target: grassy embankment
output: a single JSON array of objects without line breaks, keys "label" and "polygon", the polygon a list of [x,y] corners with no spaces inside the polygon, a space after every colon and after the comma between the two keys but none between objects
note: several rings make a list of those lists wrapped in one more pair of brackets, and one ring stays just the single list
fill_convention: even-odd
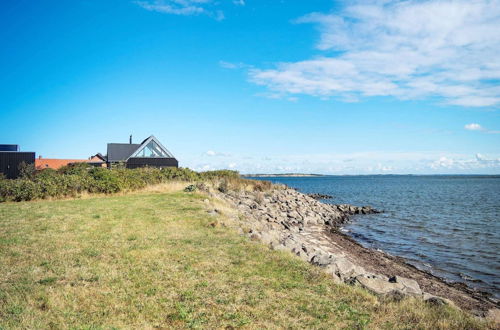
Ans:
[{"label": "grassy embankment", "polygon": [[379,303],[375,297],[361,289],[335,284],[318,269],[285,252],[273,251],[238,234],[227,217],[207,215],[205,197],[197,193],[186,193],[179,189],[165,189],[157,191],[149,190],[117,196],[100,196],[71,200],[41,201],[0,204],[0,328],[76,328],[81,329],[110,328],[197,327],[241,327],[256,328],[269,327],[314,328],[427,328],[470,329],[486,326],[461,312],[448,307],[430,307],[412,299],[397,303]]}]

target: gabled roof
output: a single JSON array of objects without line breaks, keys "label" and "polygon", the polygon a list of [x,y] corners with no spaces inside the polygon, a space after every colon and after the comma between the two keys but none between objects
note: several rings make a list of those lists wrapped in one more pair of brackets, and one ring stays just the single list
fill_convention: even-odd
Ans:
[{"label": "gabled roof", "polygon": [[102,160],[103,161],[107,160],[105,159],[107,158],[100,153],[97,153],[97,154],[91,157],[92,158],[98,158]]},{"label": "gabled roof", "polygon": [[159,157],[168,158],[174,158],[174,156],[152,135],[140,143],[142,144],[118,143],[108,143],[107,148],[107,161],[110,162],[126,161],[130,158],[137,157],[141,157],[140,153],[147,147],[152,146],[148,144],[152,142],[155,147],[160,155]]},{"label": "gabled roof", "polygon": [[89,162],[92,163],[101,163],[106,161],[106,158],[100,153],[98,153],[90,157],[89,158]]},{"label": "gabled roof", "polygon": [[146,139],[141,143],[139,148],[127,158],[140,157],[141,157],[140,153],[146,148],[151,148],[151,146],[154,150],[149,149],[151,150],[151,151],[156,153],[157,155],[153,157],[162,158],[174,158],[174,157],[159,141],[154,135],[151,135],[150,137]]},{"label": "gabled roof", "polygon": [[108,143],[107,148],[107,158],[108,162],[125,161],[129,158],[129,156],[137,150],[140,145],[140,144],[117,143]]}]

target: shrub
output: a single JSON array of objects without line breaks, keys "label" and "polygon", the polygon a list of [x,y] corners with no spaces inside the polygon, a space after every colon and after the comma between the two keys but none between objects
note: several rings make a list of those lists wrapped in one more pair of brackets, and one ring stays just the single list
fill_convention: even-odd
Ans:
[{"label": "shrub", "polygon": [[[150,185],[171,181],[199,182],[210,181],[222,192],[226,192],[231,189],[240,189],[250,184],[248,180],[240,179],[238,172],[226,170],[203,172],[199,173],[187,168],[145,168],[129,169],[121,167],[110,169],[90,166],[85,163],[79,163],[66,166],[58,170],[48,169],[33,172],[31,168],[26,167],[23,171],[23,175],[18,179],[10,180],[0,177],[0,202],[9,201],[26,201],[35,199],[54,198],[69,196],[75,196],[83,192],[98,193],[103,193],[107,194],[116,192],[140,189]],[[257,187],[264,184],[257,183]]]},{"label": "shrub", "polygon": [[89,172],[91,178],[89,188],[88,186],[88,191],[92,193],[115,193],[120,191],[122,187],[121,180],[117,174],[119,170],[110,170],[103,168],[92,168]]},{"label": "shrub", "polygon": [[206,179],[217,179],[224,178],[229,179],[231,178],[235,179],[239,179],[240,177],[239,173],[237,171],[227,170],[217,170],[213,171],[209,171],[201,172],[200,174],[201,178]]},{"label": "shrub", "polygon": [[93,166],[87,163],[73,163],[68,165],[67,165],[60,168],[57,172],[62,174],[83,175],[87,175],[89,170],[93,168]]},{"label": "shrub", "polygon": [[196,191],[197,187],[196,185],[191,184],[184,188],[184,192],[192,192]]},{"label": "shrub", "polygon": [[29,179],[33,179],[33,176],[34,178],[36,172],[35,165],[33,164],[28,164],[24,161],[20,163],[18,168],[20,173],[20,177],[22,178]]},{"label": "shrub", "polygon": [[0,200],[6,201],[9,200],[20,202],[18,201],[26,201],[43,197],[42,196],[40,186],[35,182],[31,181],[23,178],[15,180],[0,180]]}]

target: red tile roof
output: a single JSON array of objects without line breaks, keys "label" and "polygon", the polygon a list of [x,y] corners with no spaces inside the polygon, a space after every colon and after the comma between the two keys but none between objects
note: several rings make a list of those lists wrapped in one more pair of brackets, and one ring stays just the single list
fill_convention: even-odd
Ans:
[{"label": "red tile roof", "polygon": [[85,159],[56,159],[40,158],[36,158],[35,161],[35,165],[36,169],[40,169],[39,170],[47,168],[51,168],[56,170],[62,167],[72,163],[78,163],[89,162],[89,160]]}]

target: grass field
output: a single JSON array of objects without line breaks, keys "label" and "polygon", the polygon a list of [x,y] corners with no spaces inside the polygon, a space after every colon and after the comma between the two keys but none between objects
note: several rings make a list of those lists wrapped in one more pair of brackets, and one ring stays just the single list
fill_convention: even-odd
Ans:
[{"label": "grass field", "polygon": [[[470,329],[483,328],[487,325],[449,307],[429,307],[411,298],[400,303],[379,303],[375,297],[361,289],[335,284],[318,269],[285,252],[273,251],[240,235],[230,226],[214,225],[215,217],[207,213],[206,197],[193,193],[166,191],[148,191],[118,196],[103,196],[72,200],[42,201],[0,204],[0,329],[21,328],[43,329],[49,328],[100,329],[127,328],[237,328],[388,328]],[[219,222],[231,223],[222,215],[217,215]]]}]

